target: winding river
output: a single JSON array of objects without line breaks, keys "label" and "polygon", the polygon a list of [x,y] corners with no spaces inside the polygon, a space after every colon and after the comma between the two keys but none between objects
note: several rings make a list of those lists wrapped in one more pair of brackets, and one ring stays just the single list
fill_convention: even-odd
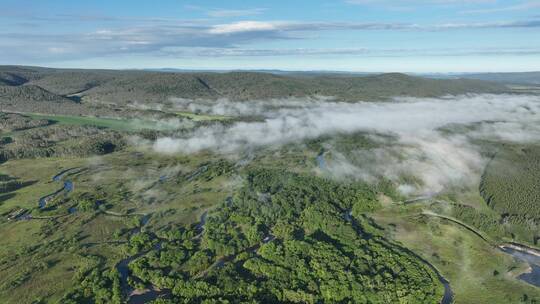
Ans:
[{"label": "winding river", "polygon": [[527,247],[520,244],[512,243],[507,243],[499,246],[500,250],[510,255],[516,259],[523,262],[527,263],[529,266],[529,271],[517,276],[518,279],[535,286],[540,288],[540,251],[538,250]]}]

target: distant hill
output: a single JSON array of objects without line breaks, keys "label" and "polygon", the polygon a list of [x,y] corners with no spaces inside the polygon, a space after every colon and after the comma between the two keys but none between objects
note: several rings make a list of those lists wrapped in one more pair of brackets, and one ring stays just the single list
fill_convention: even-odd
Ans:
[{"label": "distant hill", "polygon": [[0,102],[4,105],[16,102],[20,105],[31,102],[43,102],[64,103],[69,108],[91,104],[112,104],[120,106],[129,102],[162,102],[172,97],[213,100],[223,98],[240,101],[263,99],[316,96],[330,96],[342,101],[353,102],[361,100],[369,101],[382,100],[397,96],[432,97],[450,94],[479,93],[493,93],[502,92],[507,89],[499,84],[479,80],[461,79],[433,79],[411,76],[397,73],[370,75],[322,74],[312,73],[309,77],[294,74],[282,75],[260,72],[162,72],[138,70],[98,70],[58,69],[16,66],[0,66]]},{"label": "distant hill", "polygon": [[167,73],[145,72],[133,72],[121,74],[106,82],[83,93],[86,98],[92,100],[111,101],[161,101],[170,97],[177,97],[195,99],[200,98],[207,99],[228,98],[234,100],[241,100],[298,97],[314,96],[316,95],[331,96],[343,101],[378,100],[400,95],[426,97],[473,92],[497,92],[505,89],[499,85],[473,80],[443,80],[427,79],[399,74],[386,74],[371,76],[334,76],[330,75],[307,77],[250,72],[206,73]]},{"label": "distant hill", "polygon": [[514,73],[489,73],[469,74],[465,74],[458,76],[466,79],[475,79],[480,80],[497,82],[513,84],[521,84],[540,85],[540,72],[518,72]]},{"label": "distant hill", "polygon": [[38,86],[34,85],[21,85],[19,86],[0,86],[0,99],[5,100],[10,99],[13,101],[23,101],[50,102],[66,102],[70,100],[60,95],[55,94],[48,91]]}]

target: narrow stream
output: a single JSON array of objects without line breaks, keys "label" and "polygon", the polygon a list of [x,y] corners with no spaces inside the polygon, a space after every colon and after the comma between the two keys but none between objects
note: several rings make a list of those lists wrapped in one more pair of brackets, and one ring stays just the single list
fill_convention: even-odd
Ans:
[{"label": "narrow stream", "polygon": [[326,169],[326,162],[324,156],[325,151],[321,151],[317,156],[316,159],[317,164],[319,168],[319,169],[324,170]]},{"label": "narrow stream", "polygon": [[120,284],[122,292],[127,299],[128,299],[128,303],[130,303],[129,301],[134,290],[128,283],[129,271],[130,273],[129,267],[129,263],[147,253],[147,251],[143,252],[141,252],[137,254],[126,258],[120,261],[116,266],[117,269],[120,275]]},{"label": "narrow stream", "polygon": [[200,222],[196,225],[196,231],[198,231],[199,232],[196,237],[197,238],[201,237],[204,231],[204,227],[206,223],[208,215],[208,211],[205,211],[201,216],[200,218]]},{"label": "narrow stream", "polygon": [[168,298],[170,294],[170,290],[159,290],[155,289],[151,289],[146,291],[142,293],[135,293],[131,294],[127,302],[129,304],[142,304],[149,303],[159,298]]},{"label": "narrow stream", "polygon": [[449,304],[453,303],[454,294],[452,290],[449,282],[437,271],[436,271],[439,281],[443,284],[444,288],[444,293],[443,298],[442,298],[440,303],[443,304]]},{"label": "narrow stream", "polygon": [[40,198],[38,202],[38,206],[40,209],[44,209],[49,201],[61,193],[64,189],[64,187],[61,188],[53,193]]},{"label": "narrow stream", "polygon": [[[67,180],[63,182],[63,187],[52,193],[48,195],[41,197],[38,202],[38,206],[40,209],[44,209],[47,205],[47,203],[58,195],[63,191],[66,195],[74,190],[74,184],[71,180]],[[52,179],[53,182],[60,182],[66,174],[67,174],[80,168],[71,168],[62,171],[55,175]]]},{"label": "narrow stream", "polygon": [[[170,297],[171,291],[166,289],[162,290],[159,289],[154,286],[150,286],[150,288],[143,290],[134,290],[128,283],[128,279],[130,271],[129,266],[130,262],[144,255],[150,251],[148,250],[123,259],[116,266],[116,267],[120,275],[121,288],[122,292],[126,298],[128,304],[139,304],[148,303],[159,298],[166,298]],[[205,211],[201,216],[196,228],[201,232],[196,237],[201,237],[204,230],[204,226],[206,223],[208,211]],[[152,216],[149,214],[141,217],[141,226],[146,225]],[[151,250],[160,250],[163,243],[159,242]],[[140,226],[136,232],[137,234],[140,230]]]},{"label": "narrow stream", "polygon": [[60,172],[54,176],[53,176],[52,180],[55,181],[59,181],[68,173],[77,169],[80,169],[77,167],[73,168],[71,168],[64,170]]},{"label": "narrow stream", "polygon": [[131,256],[124,259],[119,262],[116,267],[120,275],[120,284],[122,292],[126,298],[128,304],[141,304],[150,302],[160,297],[168,297],[170,294],[170,290],[161,290],[156,288],[152,285],[149,289],[143,290],[136,290],[128,284],[128,279],[130,271],[129,268],[129,264],[136,259],[146,254],[152,250],[159,250],[162,244],[159,242],[150,250],[144,251]]}]

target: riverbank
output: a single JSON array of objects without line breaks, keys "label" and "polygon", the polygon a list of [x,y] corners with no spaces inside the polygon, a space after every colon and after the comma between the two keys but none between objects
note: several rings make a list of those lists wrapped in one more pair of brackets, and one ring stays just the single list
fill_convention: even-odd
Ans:
[{"label": "riverbank", "polygon": [[540,250],[526,245],[513,242],[498,244],[493,240],[484,235],[483,233],[473,227],[462,222],[452,217],[439,214],[429,211],[423,211],[422,214],[429,216],[437,217],[451,222],[457,224],[478,236],[488,244],[511,256],[515,259],[528,264],[528,267],[525,271],[513,274],[513,277],[520,280],[537,287],[540,287]]}]

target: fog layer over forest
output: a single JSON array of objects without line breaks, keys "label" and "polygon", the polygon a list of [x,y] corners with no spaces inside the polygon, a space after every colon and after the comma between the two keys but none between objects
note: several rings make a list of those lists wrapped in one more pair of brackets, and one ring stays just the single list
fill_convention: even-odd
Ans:
[{"label": "fog layer over forest", "polygon": [[404,184],[399,188],[405,194],[419,191],[426,193],[442,191],[445,186],[469,183],[477,179],[487,160],[479,151],[478,142],[484,140],[496,141],[527,142],[540,140],[540,97],[525,95],[482,95],[449,96],[441,98],[419,98],[399,97],[390,102],[366,102],[350,103],[332,102],[331,98],[255,101],[251,103],[226,101],[211,102],[195,102],[179,99],[171,100],[176,106],[208,114],[231,115],[256,115],[265,118],[259,121],[212,125],[198,128],[186,136],[159,138],[153,145],[154,150],[164,153],[194,153],[207,150],[223,153],[248,151],[262,147],[274,147],[327,135],[366,132],[373,141],[387,141],[388,135],[393,139],[392,144],[373,149],[353,151],[354,161],[348,156],[335,152],[327,163],[326,172],[336,177],[354,177],[368,180],[381,176],[397,181],[404,175],[413,176],[421,181],[416,186]]}]

